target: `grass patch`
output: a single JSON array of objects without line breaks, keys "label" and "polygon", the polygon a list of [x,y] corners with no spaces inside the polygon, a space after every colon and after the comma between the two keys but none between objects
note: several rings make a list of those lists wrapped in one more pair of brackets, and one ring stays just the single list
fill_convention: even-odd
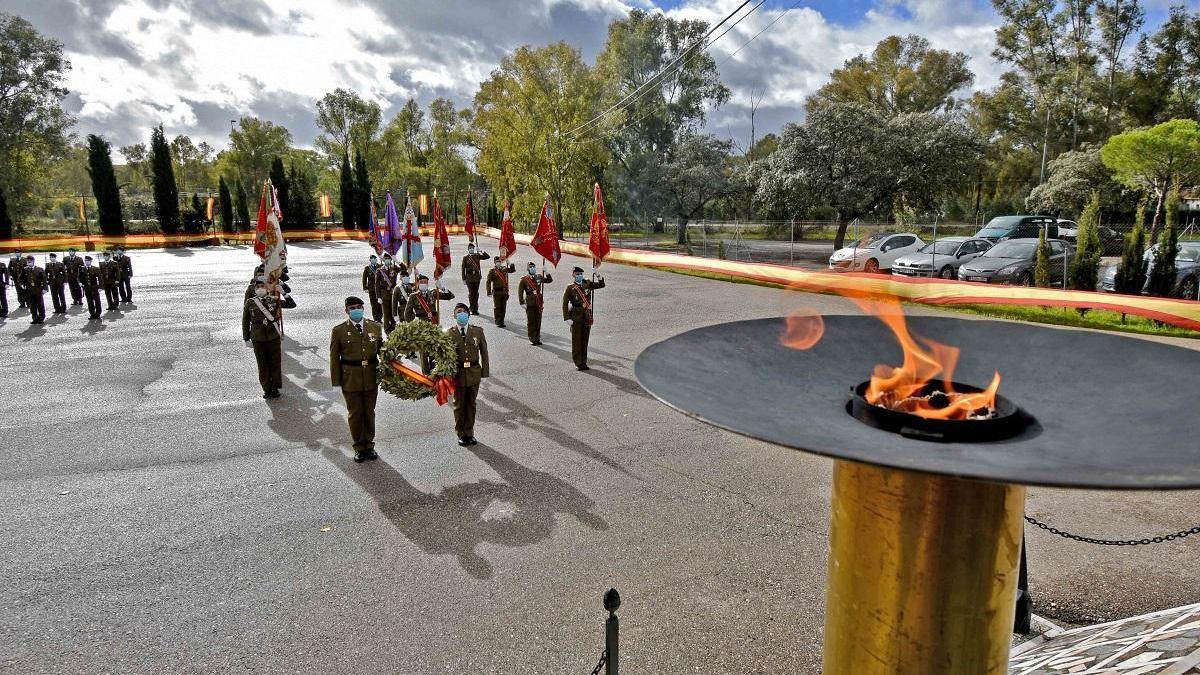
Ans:
[{"label": "grass patch", "polygon": [[1198,332],[1162,323],[1142,317],[1105,310],[1089,310],[1084,314],[1073,308],[1017,306],[1009,305],[939,305],[938,309],[953,312],[1063,326],[1140,334],[1196,339],[1200,337]]}]

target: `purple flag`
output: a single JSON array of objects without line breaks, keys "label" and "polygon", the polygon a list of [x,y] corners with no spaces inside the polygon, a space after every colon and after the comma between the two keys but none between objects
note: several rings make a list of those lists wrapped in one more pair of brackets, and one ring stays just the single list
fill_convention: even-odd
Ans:
[{"label": "purple flag", "polygon": [[390,191],[387,196],[384,227],[380,230],[380,239],[382,247],[390,255],[395,256],[400,247],[404,233],[398,213]]}]

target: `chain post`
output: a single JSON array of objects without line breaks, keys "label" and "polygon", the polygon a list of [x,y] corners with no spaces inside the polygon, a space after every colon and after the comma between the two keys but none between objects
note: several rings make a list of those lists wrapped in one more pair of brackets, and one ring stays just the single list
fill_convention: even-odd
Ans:
[{"label": "chain post", "polygon": [[619,620],[615,613],[621,605],[621,598],[616,588],[609,588],[603,596],[603,607],[609,614],[605,626],[605,675],[618,675],[619,663]]},{"label": "chain post", "polygon": [[1031,631],[1033,602],[1028,587],[1028,576],[1026,551],[1027,540],[1023,532],[1016,603],[1016,610],[1014,624],[1014,632],[1027,636]]}]

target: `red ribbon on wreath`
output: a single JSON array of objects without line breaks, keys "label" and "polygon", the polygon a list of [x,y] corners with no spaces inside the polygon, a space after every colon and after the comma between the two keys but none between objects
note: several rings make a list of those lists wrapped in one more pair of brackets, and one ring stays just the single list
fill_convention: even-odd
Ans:
[{"label": "red ribbon on wreath", "polygon": [[434,391],[438,405],[443,405],[455,394],[456,390],[453,380],[449,377],[443,376],[434,379],[418,371],[414,370],[398,360],[391,360],[389,364],[395,372],[413,381],[428,387]]}]

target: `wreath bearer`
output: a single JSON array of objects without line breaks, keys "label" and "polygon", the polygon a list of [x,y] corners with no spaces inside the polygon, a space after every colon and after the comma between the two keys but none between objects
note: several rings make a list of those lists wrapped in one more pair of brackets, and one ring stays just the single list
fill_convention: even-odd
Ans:
[{"label": "wreath bearer", "polygon": [[489,362],[486,339],[482,328],[470,324],[470,306],[459,302],[455,307],[455,325],[445,331],[454,341],[456,353],[456,372],[454,376],[455,389],[453,407],[456,434],[459,446],[469,446],[477,443],[473,433],[479,388],[483,378],[489,377]]},{"label": "wreath bearer", "polygon": [[383,342],[383,328],[381,324],[364,318],[364,300],[352,295],[344,300],[348,320],[332,328],[330,351],[330,366],[332,385],[341,387],[348,413],[348,422],[355,452],[354,461],[359,463],[378,457],[374,449],[375,425],[375,411],[379,386],[378,381],[379,352]]}]

